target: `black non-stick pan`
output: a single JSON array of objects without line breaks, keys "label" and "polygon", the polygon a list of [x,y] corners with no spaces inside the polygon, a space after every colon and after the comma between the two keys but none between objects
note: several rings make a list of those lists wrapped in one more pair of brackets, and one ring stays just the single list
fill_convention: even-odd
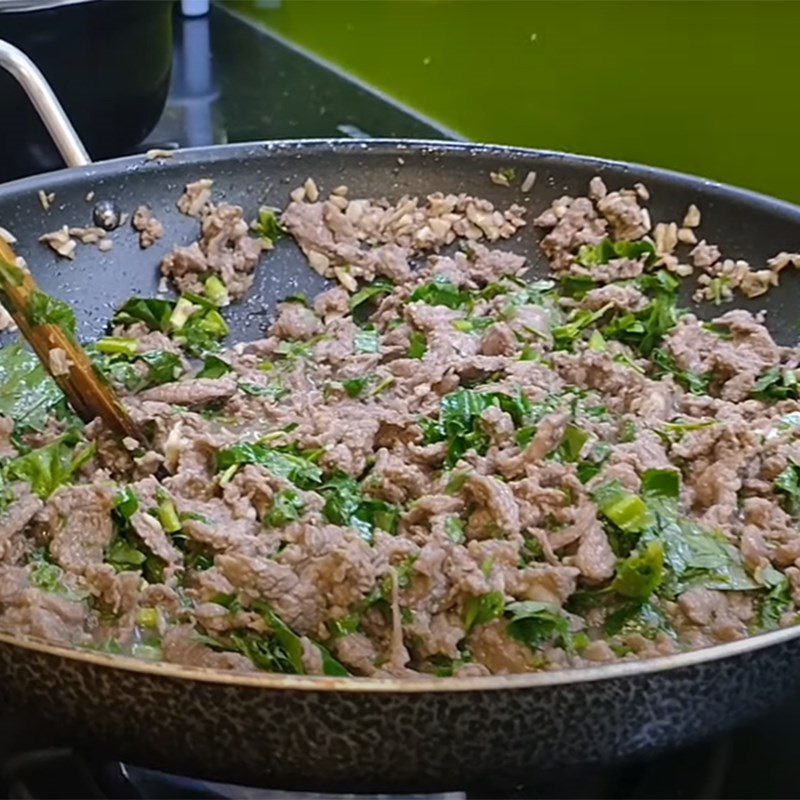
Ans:
[{"label": "black non-stick pan", "polygon": [[[274,675],[233,675],[172,665],[147,663],[0,635],[0,694],[5,701],[36,709],[64,734],[100,753],[160,768],[230,781],[341,791],[471,788],[487,781],[529,779],[539,771],[620,759],[692,741],[732,726],[778,702],[800,683],[800,627],[694,652],[580,670],[462,679],[383,680]],[[538,177],[529,202],[531,217],[560,195],[584,193],[590,178],[599,173],[612,189],[642,181],[650,189],[653,220],[680,218],[691,201],[703,210],[702,235],[755,265],[781,249],[800,250],[800,209],[762,196],[665,171],[555,153],[475,145],[390,141],[295,141],[222,146],[183,151],[164,161],[126,158],[29,178],[0,187],[0,222],[18,238],[17,248],[44,289],[69,301],[77,312],[82,337],[90,338],[102,332],[113,307],[132,294],[148,295],[156,291],[158,262],[171,246],[195,240],[197,221],[180,215],[174,204],[185,183],[204,177],[213,179],[215,196],[242,205],[252,217],[260,204],[284,205],[289,191],[312,175],[324,190],[346,183],[355,197],[465,191],[503,205],[522,199],[517,190],[492,185],[487,175],[500,167],[513,166],[521,177],[534,170]],[[81,246],[73,262],[61,259],[36,240],[44,230],[89,223],[94,201],[113,200],[127,213],[146,202],[167,229],[163,241],[143,252],[130,229],[116,231],[111,252]],[[258,337],[279,298],[301,291],[311,295],[323,286],[290,240],[284,240],[260,263],[254,291],[229,313],[233,340]],[[769,309],[769,323],[780,340],[795,339],[797,280],[788,275],[781,288],[754,305]],[[506,246],[529,257],[533,274],[545,273],[531,226]],[[39,189],[56,194],[50,210],[44,213],[37,196]]]}]

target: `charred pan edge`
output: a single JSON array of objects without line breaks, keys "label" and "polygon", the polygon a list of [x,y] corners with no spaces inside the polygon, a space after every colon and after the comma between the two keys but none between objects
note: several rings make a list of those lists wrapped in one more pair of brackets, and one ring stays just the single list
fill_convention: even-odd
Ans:
[{"label": "charred pan edge", "polygon": [[[706,197],[722,197],[743,202],[800,224],[800,207],[759,193],[676,172],[629,163],[551,151],[480,144],[418,140],[375,139],[371,140],[330,139],[308,139],[221,145],[180,150],[167,162],[148,161],[141,155],[105,161],[81,168],[66,169],[0,185],[0,198],[32,192],[44,187],[49,191],[76,181],[95,181],[99,186],[106,180],[142,170],[168,172],[183,163],[203,164],[245,159],[267,159],[272,155],[331,155],[337,154],[426,155],[432,158],[460,155],[488,157],[537,165],[572,163],[603,172],[622,174],[631,180],[661,179]],[[63,647],[37,640],[0,633],[0,646],[11,646],[101,667],[150,675],[156,678],[191,680],[206,683],[289,691],[407,694],[536,689],[564,685],[604,681],[694,667],[739,656],[800,638],[800,626],[749,637],[738,641],[664,657],[585,668],[515,675],[463,678],[380,679],[351,677],[338,679],[265,673],[255,676],[145,661]]]}]

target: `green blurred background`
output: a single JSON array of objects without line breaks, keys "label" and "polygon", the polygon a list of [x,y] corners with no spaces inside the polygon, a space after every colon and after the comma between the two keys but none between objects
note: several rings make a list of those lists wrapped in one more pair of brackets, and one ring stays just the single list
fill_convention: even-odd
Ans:
[{"label": "green blurred background", "polygon": [[273,31],[472,140],[562,150],[658,165],[748,187],[800,203],[799,105],[798,100],[800,2],[744,2],[559,0],[296,0],[241,2],[232,5]]}]

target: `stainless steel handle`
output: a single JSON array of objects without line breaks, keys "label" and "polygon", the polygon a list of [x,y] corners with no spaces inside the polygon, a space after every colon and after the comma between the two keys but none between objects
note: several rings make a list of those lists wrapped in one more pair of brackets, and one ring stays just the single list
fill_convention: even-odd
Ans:
[{"label": "stainless steel handle", "polygon": [[0,66],[9,72],[20,84],[33,104],[68,167],[84,166],[90,164],[91,160],[78,135],[57,98],[42,73],[30,59],[19,49],[6,41],[0,40]]}]

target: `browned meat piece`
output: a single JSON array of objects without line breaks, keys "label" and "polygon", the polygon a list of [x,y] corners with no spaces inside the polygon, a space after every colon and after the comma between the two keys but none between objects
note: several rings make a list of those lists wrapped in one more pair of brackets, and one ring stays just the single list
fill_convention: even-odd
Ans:
[{"label": "browned meat piece", "polygon": [[153,216],[149,208],[145,205],[141,205],[135,210],[132,220],[132,225],[135,230],[139,232],[139,240],[141,249],[145,249],[151,246],[158,240],[163,237],[164,231],[163,225]]},{"label": "browned meat piece", "polygon": [[15,539],[22,533],[28,524],[43,506],[42,501],[23,484],[16,484],[14,488],[13,500],[6,510],[0,515],[0,562],[5,561],[6,555],[11,553]]},{"label": "browned meat piece", "polygon": [[200,378],[180,382],[176,382],[160,385],[147,390],[140,395],[143,400],[160,402],[189,407],[204,407],[228,399],[236,393],[237,385],[235,381],[227,378],[213,379]]},{"label": "browned meat piece", "polygon": [[319,319],[311,309],[299,303],[293,302],[285,302],[278,305],[278,317],[269,330],[270,335],[289,340],[308,340],[323,330]]},{"label": "browned meat piece", "polygon": [[90,566],[102,563],[105,549],[111,542],[113,531],[111,516],[113,505],[113,493],[102,485],[89,484],[80,486],[60,488],[49,500],[47,506],[51,514],[50,553],[56,563],[68,570],[80,573]]},{"label": "browned meat piece", "polygon": [[211,188],[214,182],[209,179],[200,179],[200,180],[187,184],[184,193],[177,202],[177,206],[181,213],[191,216],[199,216],[209,201],[211,196]]}]

